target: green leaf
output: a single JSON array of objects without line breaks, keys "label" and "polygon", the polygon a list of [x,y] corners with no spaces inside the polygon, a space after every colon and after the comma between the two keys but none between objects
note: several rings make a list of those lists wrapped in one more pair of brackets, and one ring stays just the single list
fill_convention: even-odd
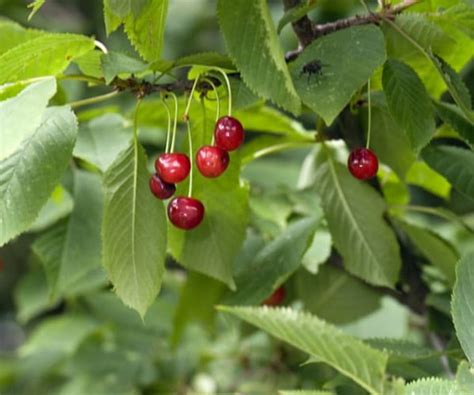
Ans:
[{"label": "green leaf", "polygon": [[471,97],[468,89],[461,78],[449,64],[440,57],[432,55],[431,57],[433,62],[443,79],[453,99],[467,118],[472,122],[474,122],[474,113],[471,106]]},{"label": "green leaf", "polygon": [[465,391],[470,393],[474,393],[474,372],[467,361],[460,361],[462,362],[458,365],[458,369],[456,375],[456,381],[458,386]]},{"label": "green leaf", "polygon": [[421,253],[436,267],[444,274],[449,285],[453,286],[455,279],[455,271],[457,262],[459,258],[452,246],[435,234],[425,229],[406,223],[398,221],[397,223],[409,237],[412,242]]},{"label": "green leaf", "polygon": [[94,40],[85,36],[70,34],[45,34],[41,36],[28,41],[16,46],[4,53],[0,57],[0,84],[36,77],[59,74],[69,65],[71,61],[93,49],[94,45]]},{"label": "green leaf", "polygon": [[452,297],[452,315],[457,337],[471,365],[474,364],[474,333],[472,329],[474,326],[474,311],[472,307],[472,301],[474,297],[474,254],[470,253],[463,257],[458,263],[456,273],[457,275]]},{"label": "green leaf", "polygon": [[422,155],[424,159],[430,167],[446,178],[455,188],[474,200],[474,153],[466,149],[448,146],[429,146],[423,150]]},{"label": "green leaf", "polygon": [[31,20],[32,18],[39,10],[44,4],[46,0],[35,0],[28,4],[28,8],[30,8],[32,9],[28,17],[28,20]]},{"label": "green leaf", "polygon": [[[365,284],[361,281],[342,270],[332,266],[324,265],[319,268],[317,275],[312,275],[303,270],[299,271],[296,277],[297,291],[298,295],[307,311],[323,319],[335,324],[343,324],[351,322],[376,310],[380,307],[380,294],[376,291]],[[358,301],[354,305],[354,300]]]},{"label": "green leaf", "polygon": [[[396,124],[385,104],[372,105],[372,127],[371,146],[377,154],[381,162],[385,163],[393,169],[401,179],[404,179],[408,171],[416,159],[416,157],[411,148],[409,140],[400,127]],[[397,147],[396,151],[393,147]]]},{"label": "green leaf", "polygon": [[77,131],[77,126],[74,114],[66,107],[49,108],[44,112],[41,124],[31,136],[23,142],[23,148],[4,160],[0,162],[0,245],[5,244],[9,240],[27,229],[34,221],[42,207],[46,202],[59,181],[71,157]]},{"label": "green leaf", "polygon": [[132,131],[124,118],[117,114],[105,114],[90,121],[86,124],[81,124],[78,135],[77,143],[74,150],[74,156],[82,159],[96,166],[104,173],[120,153],[128,147],[132,138]]},{"label": "green leaf", "polygon": [[383,390],[385,372],[388,356],[384,353],[368,346],[361,341],[346,334],[335,327],[326,323],[314,316],[292,310],[288,308],[246,307],[224,307],[220,310],[233,314],[301,350],[317,360],[328,364],[342,374],[348,377],[372,394],[381,394]]},{"label": "green leaf", "polygon": [[280,34],[284,27],[288,24],[296,21],[300,19],[306,15],[318,5],[320,4],[315,0],[307,0],[306,2],[302,2],[298,5],[288,10],[279,21],[277,29],[277,33]]},{"label": "green leaf", "polygon": [[25,88],[16,96],[0,102],[0,136],[2,144],[0,146],[0,161],[14,153],[21,145],[24,140],[32,135],[41,122],[43,113],[47,106],[49,101],[56,91],[56,82],[54,78],[47,78],[30,85]]},{"label": "green leaf", "polygon": [[39,354],[49,352],[57,352],[63,354],[72,354],[83,340],[96,328],[97,323],[88,317],[77,315],[69,315],[71,314],[48,319],[42,322],[33,332],[26,343],[20,349],[20,356],[25,357],[34,354]]},{"label": "green leaf", "polygon": [[[219,0],[217,8],[219,22],[226,44],[229,53],[241,74],[242,78],[252,91],[262,97],[271,100],[279,106],[295,114],[301,112],[301,104],[288,71],[283,51],[279,43],[277,34],[267,4],[266,0],[247,0],[233,1]],[[242,31],[242,20],[245,20],[245,29]]]},{"label": "green leaf", "polygon": [[[328,126],[349,102],[352,97],[368,80],[376,69],[384,63],[386,55],[383,35],[378,27],[369,25],[367,26],[358,26],[338,31],[320,38],[307,46],[295,61],[291,63],[290,70],[297,91],[304,103],[323,118]],[[309,74],[304,72],[303,68],[313,62],[319,62],[321,66],[320,73]]]},{"label": "green leaf", "polygon": [[322,217],[318,218],[307,218],[299,220],[289,225],[287,229],[271,242],[269,243],[256,254],[254,258],[241,267],[237,276],[236,275],[237,292],[233,293],[229,293],[225,301],[226,304],[256,304],[260,303],[273,293],[290,275],[296,271],[301,264],[302,257],[309,246],[312,240],[315,230]]},{"label": "green leaf", "polygon": [[444,102],[435,102],[435,106],[437,113],[443,121],[449,125],[474,149],[474,123],[465,117],[465,116],[458,107],[452,104]]},{"label": "green leaf", "polygon": [[105,205],[102,229],[103,243],[103,263],[117,294],[126,305],[135,309],[143,317],[160,290],[164,267],[164,263],[166,252],[166,219],[163,203],[155,198],[149,191],[149,175],[146,165],[147,161],[143,148],[136,143],[120,154],[104,175],[105,194]]},{"label": "green leaf", "polygon": [[25,29],[20,25],[12,21],[3,18],[0,22],[0,35],[2,39],[0,42],[0,54],[2,54],[8,50],[24,42],[45,34],[45,32],[39,30],[29,29]]},{"label": "green leaf", "polygon": [[457,392],[457,387],[455,382],[453,381],[444,380],[439,378],[427,378],[423,379],[409,383],[406,387],[406,394],[413,395],[468,395],[467,393]]},{"label": "green leaf", "polygon": [[332,239],[331,235],[325,226],[317,229],[312,240],[311,244],[304,255],[302,259],[302,263],[304,266],[310,273],[315,274],[319,271],[319,266],[325,262],[329,257],[331,253],[332,243]]},{"label": "green leaf", "polygon": [[451,191],[451,185],[445,178],[435,171],[430,168],[424,161],[417,161],[412,166],[406,176],[405,180],[407,183],[421,187],[432,193],[445,199],[448,199]]},{"label": "green leaf", "polygon": [[355,179],[350,175],[346,168],[329,156],[327,162],[321,166],[317,173],[317,179],[316,183],[319,187],[318,191],[321,197],[323,207],[331,234],[335,245],[343,257],[345,268],[350,272],[375,285],[393,286],[397,280],[401,262],[398,243],[393,232],[383,219],[383,215],[386,208],[383,200],[370,186]]},{"label": "green leaf", "polygon": [[[101,181],[98,175],[79,170],[74,173],[74,209],[66,223],[61,223],[43,235],[34,242],[33,249],[44,265],[52,297],[67,294],[72,290],[78,287],[96,286],[102,282],[101,269],[101,246],[100,231],[103,206],[103,197]],[[91,282],[91,276],[97,277],[98,281]]]},{"label": "green leaf", "polygon": [[449,28],[457,28],[462,31],[472,39],[474,39],[474,8],[472,4],[470,5],[461,2],[461,3],[430,15],[431,19],[438,24],[445,25]]},{"label": "green leaf", "polygon": [[410,141],[412,148],[416,152],[425,146],[431,139],[435,131],[434,113],[430,98],[422,82],[414,70],[404,63],[394,60],[388,60],[384,65],[382,81],[385,94],[388,106],[393,117],[400,127],[405,131]]},{"label": "green leaf", "polygon": [[108,35],[114,31],[122,24],[127,35],[132,44],[146,61],[151,62],[159,60],[163,46],[165,25],[168,8],[168,0],[144,0],[135,2],[128,0],[104,0],[104,13],[106,26],[106,30]]},{"label": "green leaf", "polygon": [[105,81],[108,85],[118,74],[128,74],[139,73],[145,71],[148,67],[148,65],[140,60],[134,58],[122,53],[116,52],[110,52],[106,54],[102,54],[101,59],[101,63],[104,75]]},{"label": "green leaf", "polygon": [[333,393],[332,392],[313,390],[280,390],[279,393],[281,395],[333,395]]},{"label": "green leaf", "polygon": [[104,77],[102,68],[101,63],[101,58],[103,53],[99,50],[94,50],[89,52],[75,59],[74,62],[79,68],[82,73],[88,76],[91,76],[99,79]]},{"label": "green leaf", "polygon": [[374,348],[384,351],[390,354],[390,361],[413,360],[426,359],[435,356],[441,356],[443,352],[436,351],[404,339],[388,338],[374,338],[363,340],[369,345]]},{"label": "green leaf", "polygon": [[202,52],[182,57],[178,59],[174,62],[174,66],[200,66],[217,67],[228,70],[235,70],[235,67],[230,58],[226,56],[216,52]]}]

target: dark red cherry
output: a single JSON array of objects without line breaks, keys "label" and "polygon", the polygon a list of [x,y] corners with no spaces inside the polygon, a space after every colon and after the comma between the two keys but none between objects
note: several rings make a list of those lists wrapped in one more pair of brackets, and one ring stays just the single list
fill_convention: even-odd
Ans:
[{"label": "dark red cherry", "polygon": [[197,151],[196,156],[196,164],[198,168],[202,175],[206,177],[213,178],[220,176],[227,168],[229,164],[229,156],[228,152],[216,146],[203,146]]},{"label": "dark red cherry", "polygon": [[228,116],[224,116],[219,119],[216,123],[214,133],[216,145],[221,148],[227,151],[232,151],[236,149],[243,143],[244,139],[244,132],[242,124],[235,118]]},{"label": "dark red cherry", "polygon": [[364,148],[359,148],[352,151],[348,159],[348,166],[349,170],[354,177],[361,180],[366,180],[372,178],[377,175],[378,167],[378,161],[377,157],[374,152],[368,149]]},{"label": "dark red cherry", "polygon": [[158,198],[162,200],[165,200],[171,197],[175,193],[176,189],[175,185],[166,182],[161,179],[158,174],[154,173],[150,178],[149,184],[151,192]]},{"label": "dark red cherry", "polygon": [[189,175],[191,165],[188,156],[182,153],[170,153],[160,155],[155,162],[155,168],[161,179],[166,182],[170,184],[175,184],[180,182],[184,180]]},{"label": "dark red cherry", "polygon": [[201,222],[204,216],[205,209],[203,204],[199,200],[189,197],[179,196],[170,201],[168,208],[168,217],[172,224],[177,227],[184,230],[189,230],[198,226]]},{"label": "dark red cherry", "polygon": [[281,286],[272,293],[262,304],[269,306],[276,306],[281,305],[285,297],[286,293],[286,292],[283,286]]}]

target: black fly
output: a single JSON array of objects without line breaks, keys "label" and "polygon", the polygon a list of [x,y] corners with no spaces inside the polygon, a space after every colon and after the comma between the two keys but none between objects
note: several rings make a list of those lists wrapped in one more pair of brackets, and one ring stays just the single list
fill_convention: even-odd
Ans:
[{"label": "black fly", "polygon": [[304,65],[303,66],[301,70],[300,75],[306,74],[308,78],[308,83],[313,75],[319,77],[323,75],[323,70],[322,72],[323,67],[327,66],[328,65],[322,63],[320,60],[316,59],[314,60],[309,62]]}]

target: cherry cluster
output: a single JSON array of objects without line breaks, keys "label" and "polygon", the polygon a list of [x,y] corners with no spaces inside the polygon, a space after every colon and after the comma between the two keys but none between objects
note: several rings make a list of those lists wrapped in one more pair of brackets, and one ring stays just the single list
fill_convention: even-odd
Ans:
[{"label": "cherry cluster", "polygon": [[[244,131],[242,125],[235,117],[225,116],[218,119],[215,126],[214,135],[215,145],[207,145],[199,148],[196,154],[196,165],[202,175],[209,178],[219,177],[227,168],[230,161],[228,152],[237,149],[242,143],[244,139]],[[159,199],[164,200],[171,198],[176,190],[176,184],[185,180],[191,171],[191,163],[189,157],[183,153],[163,153],[155,161],[156,173],[151,176],[149,184],[151,192]],[[190,230],[198,226],[203,220],[205,209],[201,201],[191,197],[179,196],[174,198],[169,202],[167,211],[170,222],[175,226],[184,230]]]}]

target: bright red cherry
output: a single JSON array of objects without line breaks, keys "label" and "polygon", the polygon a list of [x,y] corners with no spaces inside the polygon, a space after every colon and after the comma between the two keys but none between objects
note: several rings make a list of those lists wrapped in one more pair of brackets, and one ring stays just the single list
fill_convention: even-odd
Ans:
[{"label": "bright red cherry", "polygon": [[243,143],[244,139],[244,132],[242,124],[235,118],[227,116],[219,118],[215,126],[214,134],[216,143],[217,146],[227,151],[232,151],[236,149]]},{"label": "bright red cherry", "polygon": [[281,286],[272,293],[262,304],[269,306],[276,306],[281,305],[285,297],[286,293],[286,292],[283,286]]},{"label": "bright red cherry", "polygon": [[175,193],[176,189],[175,185],[166,182],[161,179],[158,174],[154,173],[150,178],[149,185],[151,191],[158,199],[165,200],[171,197]]},{"label": "bright red cherry", "polygon": [[189,175],[191,165],[188,156],[182,153],[169,153],[160,155],[155,162],[155,168],[161,179],[166,182],[170,184],[175,184],[180,182],[184,180]]},{"label": "bright red cherry", "polygon": [[196,164],[198,168],[202,175],[206,177],[213,178],[220,176],[227,168],[229,164],[229,156],[228,152],[216,146],[203,146],[197,151],[196,156]]},{"label": "bright red cherry", "polygon": [[348,166],[349,170],[354,177],[361,180],[366,180],[372,178],[377,174],[378,168],[378,161],[377,157],[374,152],[368,149],[364,148],[359,148],[352,151],[348,159]]},{"label": "bright red cherry", "polygon": [[188,197],[179,196],[170,201],[168,208],[168,217],[173,225],[184,230],[189,230],[198,226],[201,222],[204,216],[205,210],[204,205],[199,200]]}]

